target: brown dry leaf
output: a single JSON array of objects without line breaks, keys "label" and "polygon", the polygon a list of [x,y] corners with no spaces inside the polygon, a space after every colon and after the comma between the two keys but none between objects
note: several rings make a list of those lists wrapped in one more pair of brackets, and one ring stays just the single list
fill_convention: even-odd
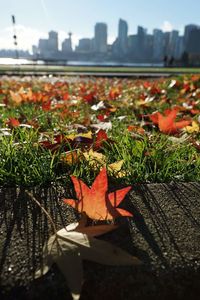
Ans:
[{"label": "brown dry leaf", "polygon": [[70,165],[72,165],[78,162],[83,156],[80,150],[78,149],[74,149],[76,150],[68,151],[64,154],[61,156],[61,160],[64,162],[65,162]]},{"label": "brown dry leaf", "polygon": [[106,224],[98,225],[86,226],[88,218],[86,214],[84,213],[81,214],[81,220],[80,218],[79,222],[72,223],[67,226],[66,229],[68,232],[73,231],[80,232],[84,234],[86,234],[91,237],[100,236],[117,229],[118,227],[119,229],[119,225],[113,224]]},{"label": "brown dry leaf", "polygon": [[76,300],[80,298],[81,289],[83,280],[83,275],[82,260],[84,259],[108,265],[116,265],[120,266],[127,265],[137,265],[141,264],[140,260],[136,257],[132,256],[125,251],[107,242],[93,238],[92,236],[79,232],[73,231],[69,231],[65,228],[63,228],[54,235],[49,238],[48,242],[45,246],[43,252],[44,259],[43,260],[43,268],[39,270],[35,273],[35,278],[38,278],[47,273],[53,263],[56,263],[59,268],[65,277],[72,296],[74,300]]}]

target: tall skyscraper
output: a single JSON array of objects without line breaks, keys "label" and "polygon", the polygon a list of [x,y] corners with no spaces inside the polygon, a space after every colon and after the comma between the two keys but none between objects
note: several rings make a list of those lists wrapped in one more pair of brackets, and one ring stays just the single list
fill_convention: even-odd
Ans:
[{"label": "tall skyscraper", "polygon": [[144,59],[145,57],[145,50],[146,40],[147,30],[141,26],[138,26],[137,35],[138,38],[137,42],[137,46],[138,58],[140,59]]},{"label": "tall skyscraper", "polygon": [[137,56],[137,35],[129,35],[128,38],[128,52],[130,59],[135,59]]},{"label": "tall skyscraper", "polygon": [[168,55],[172,57],[176,56],[175,55],[177,44],[178,40],[179,42],[178,36],[179,38],[179,32],[180,31],[174,30],[170,32],[169,47],[169,51]]},{"label": "tall skyscraper", "polygon": [[153,60],[158,61],[162,61],[164,57],[164,35],[162,30],[158,29],[154,29],[153,32]]},{"label": "tall skyscraper", "polygon": [[94,45],[94,51],[98,53],[106,53],[107,51],[107,25],[104,23],[96,23],[95,28]]},{"label": "tall skyscraper", "polygon": [[193,28],[190,32],[188,36],[188,40],[187,51],[189,54],[195,54],[200,53],[200,28],[196,27],[197,28]]},{"label": "tall skyscraper", "polygon": [[147,34],[145,40],[145,45],[144,60],[151,61],[153,57],[153,35],[149,34]]},{"label": "tall skyscraper", "polygon": [[184,51],[183,36],[178,36],[178,37],[175,49],[174,58],[176,59],[180,59],[182,56]]},{"label": "tall skyscraper", "polygon": [[117,46],[119,51],[121,55],[127,54],[128,50],[128,25],[126,21],[121,19],[119,20],[118,29],[118,33]]},{"label": "tall skyscraper", "polygon": [[58,33],[54,31],[50,31],[49,33],[48,46],[48,50],[51,52],[57,52],[58,50]]},{"label": "tall skyscraper", "polygon": [[167,56],[168,58],[170,46],[170,36],[171,32],[164,32],[164,56]]},{"label": "tall skyscraper", "polygon": [[46,39],[39,39],[38,47],[38,51],[41,57],[45,57],[47,56],[48,48],[48,40]]},{"label": "tall skyscraper", "polygon": [[184,35],[184,51],[188,52],[188,47],[190,47],[189,42],[189,38],[190,34],[193,29],[197,29],[198,27],[198,26],[194,24],[190,24],[185,26]]}]

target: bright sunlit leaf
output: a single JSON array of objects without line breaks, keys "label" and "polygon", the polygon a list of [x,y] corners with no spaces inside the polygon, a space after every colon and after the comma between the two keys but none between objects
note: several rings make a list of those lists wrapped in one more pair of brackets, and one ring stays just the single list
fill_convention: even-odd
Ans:
[{"label": "bright sunlit leaf", "polygon": [[72,199],[66,199],[63,201],[76,209],[80,212],[85,212],[91,219],[98,220],[111,220],[120,216],[132,216],[132,214],[125,210],[118,207],[121,202],[124,198],[126,194],[131,190],[131,186],[121,189],[111,193],[108,192],[108,182],[106,168],[103,168],[98,175],[90,188],[81,180],[76,178],[75,176],[71,176],[72,181],[75,189],[78,200]]}]

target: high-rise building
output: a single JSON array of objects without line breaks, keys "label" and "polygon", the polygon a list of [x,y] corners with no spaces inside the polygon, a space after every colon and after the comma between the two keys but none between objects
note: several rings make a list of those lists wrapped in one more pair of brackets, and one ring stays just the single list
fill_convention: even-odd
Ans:
[{"label": "high-rise building", "polygon": [[95,28],[94,45],[94,51],[98,53],[106,53],[107,51],[107,25],[104,23],[96,23]]},{"label": "high-rise building", "polygon": [[143,59],[145,58],[145,50],[146,40],[147,30],[141,26],[138,26],[137,33],[137,50],[138,58],[142,60]]},{"label": "high-rise building", "polygon": [[39,39],[38,48],[39,55],[42,57],[45,57],[48,51],[48,40],[46,39]]},{"label": "high-rise building", "polygon": [[168,57],[170,50],[170,36],[171,32],[164,32],[164,56]]},{"label": "high-rise building", "polygon": [[179,38],[179,31],[175,30],[174,30],[170,32],[169,45],[168,56],[173,57],[175,57],[175,53],[177,45],[178,40],[179,42],[178,36]]},{"label": "high-rise building", "polygon": [[147,34],[145,40],[145,45],[144,60],[149,61],[151,61],[153,57],[153,35],[149,34]]},{"label": "high-rise building", "polygon": [[38,54],[41,58],[45,58],[49,59],[56,58],[56,57],[58,54],[58,33],[54,31],[51,31],[50,30],[48,39],[39,39],[38,50]]},{"label": "high-rise building", "polygon": [[76,51],[81,52],[90,52],[92,49],[92,40],[88,38],[82,38],[84,39],[80,39],[79,42],[78,46],[76,47]]},{"label": "high-rise building", "polygon": [[132,60],[136,58],[137,48],[137,35],[129,35],[128,38],[128,53],[131,60],[132,58]]},{"label": "high-rise building", "polygon": [[128,53],[128,25],[126,21],[121,19],[119,20],[118,29],[118,34],[117,45],[119,53],[119,54],[123,55]]},{"label": "high-rise building", "polygon": [[199,53],[200,55],[200,28],[196,27],[198,28],[193,28],[190,32],[188,36],[188,40],[187,51],[189,54],[192,53]]},{"label": "high-rise building", "polygon": [[58,33],[54,31],[50,31],[49,33],[48,44],[48,50],[51,52],[56,53],[58,50]]},{"label": "high-rise building", "polygon": [[178,60],[182,57],[184,51],[183,36],[178,36],[178,38],[176,44],[174,55],[174,58]]},{"label": "high-rise building", "polygon": [[164,57],[164,35],[162,30],[158,29],[154,29],[153,32],[153,60],[156,61],[162,61]]},{"label": "high-rise building", "polygon": [[185,26],[184,35],[184,51],[188,52],[188,47],[190,47],[189,42],[189,37],[192,30],[198,28],[198,26],[194,24],[190,24]]}]

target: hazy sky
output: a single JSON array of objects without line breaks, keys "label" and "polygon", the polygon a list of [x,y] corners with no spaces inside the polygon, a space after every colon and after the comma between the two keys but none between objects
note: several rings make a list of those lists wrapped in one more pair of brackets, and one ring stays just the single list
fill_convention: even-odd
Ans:
[{"label": "hazy sky", "polygon": [[177,29],[183,32],[184,25],[192,23],[195,24],[200,24],[200,0],[30,0],[0,0],[1,13],[0,14],[0,48],[13,48],[13,38],[12,40],[13,31],[11,21],[11,15],[15,15],[17,24],[16,29],[17,29],[19,48],[30,49],[32,44],[37,44],[39,37],[46,37],[49,30],[55,30],[59,32],[59,37],[60,41],[67,37],[68,30],[73,32],[73,43],[77,44],[78,39],[82,37],[92,37],[94,34],[94,26],[96,22],[106,22],[108,26],[108,31],[109,41],[112,42],[117,34],[118,21],[120,17],[128,22],[129,28],[129,34],[134,34],[137,29],[137,25],[143,25],[151,33],[153,28],[160,28],[166,31],[173,29]]}]

